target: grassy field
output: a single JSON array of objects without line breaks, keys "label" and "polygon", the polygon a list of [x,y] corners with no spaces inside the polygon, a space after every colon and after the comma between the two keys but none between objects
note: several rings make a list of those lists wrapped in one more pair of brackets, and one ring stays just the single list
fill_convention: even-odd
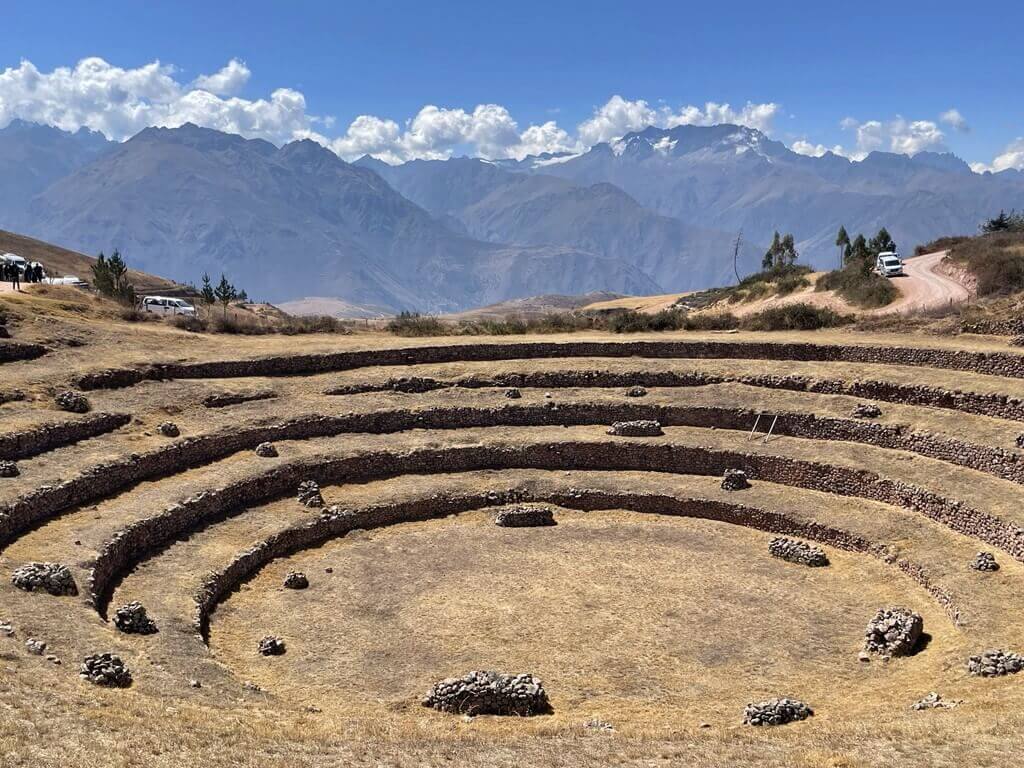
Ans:
[{"label": "grassy field", "polygon": [[[920,566],[955,599],[963,619],[956,625],[927,591],[881,558],[825,547],[832,565],[813,570],[768,557],[766,532],[724,523],[614,509],[597,512],[558,508],[554,528],[504,529],[492,525],[493,508],[351,534],[270,563],[214,611],[208,645],[193,628],[193,594],[204,577],[251,545],[315,515],[288,497],[256,501],[164,541],[115,586],[111,608],[139,599],[161,627],[149,637],[119,634],[85,600],[89,569],[104,545],[129,525],[185,499],[297,459],[371,452],[564,442],[568,447],[609,440],[602,423],[571,426],[423,429],[278,441],[279,459],[263,460],[244,449],[207,464],[129,485],[93,503],[71,507],[0,545],[0,620],[12,623],[13,637],[0,636],[0,765],[7,766],[435,766],[826,766],[1013,765],[1024,720],[1024,678],[971,678],[965,659],[989,647],[1024,651],[1023,564],[996,550],[1001,570],[985,575],[968,567],[975,553],[993,547],[899,506],[763,481],[739,495],[721,491],[717,478],[660,471],[496,470],[395,477],[323,487],[326,502],[351,507],[517,488],[544,495],[579,488],[737,502],[802,523],[821,523],[856,535]],[[19,477],[0,479],[0,505],[113,458],[169,445],[155,427],[171,419],[185,438],[295,417],[459,406],[473,409],[626,403],[620,387],[522,388],[522,399],[509,401],[501,388],[325,395],[330,388],[414,375],[446,380],[520,372],[595,371],[641,377],[646,372],[786,375],[915,384],[1024,399],[1024,380],[901,365],[704,359],[576,358],[379,367],[309,376],[147,381],[131,387],[87,392],[94,412],[129,413],[133,421],[116,431],[18,460]],[[0,392],[19,390],[25,399],[0,404],[0,435],[81,417],[54,409],[51,397],[80,372],[160,361],[222,360],[334,350],[531,341],[531,337],[403,339],[376,332],[245,337],[188,333],[161,322],[127,323],[105,302],[54,290],[0,298],[14,340],[44,343],[51,351],[37,360],[0,364]],[[1018,484],[919,454],[855,443],[788,437],[753,443],[742,430],[673,427],[642,441],[741,451],[870,471],[935,492],[1024,528],[1024,492]],[[554,714],[528,719],[444,715],[418,705],[434,681],[479,668],[538,674],[549,691]],[[651,387],[642,404],[749,408],[847,418],[859,399],[725,383],[696,387]],[[878,423],[1009,450],[1024,427],[1011,420],[883,401]],[[978,336],[930,337],[831,330],[812,333],[662,333],[635,338],[800,341],[1013,352],[1005,339]],[[865,623],[883,605],[905,605],[923,614],[928,642],[911,658],[858,661]],[[18,591],[6,575],[33,559],[68,564],[83,594],[63,598]],[[744,704],[784,694],[808,701],[816,716],[781,729],[742,726]],[[127,690],[104,690],[77,678],[85,654],[114,651],[131,667],[135,681]],[[213,410],[200,403],[210,393],[269,390],[277,397]],[[952,710],[911,711],[910,705],[931,691],[964,703]],[[258,656],[255,643],[267,633],[286,639],[285,656]],[[309,574],[309,590],[284,590],[280,582],[291,569]],[[613,334],[543,335],[543,341],[625,340]],[[60,663],[25,652],[27,638],[43,639]]]}]

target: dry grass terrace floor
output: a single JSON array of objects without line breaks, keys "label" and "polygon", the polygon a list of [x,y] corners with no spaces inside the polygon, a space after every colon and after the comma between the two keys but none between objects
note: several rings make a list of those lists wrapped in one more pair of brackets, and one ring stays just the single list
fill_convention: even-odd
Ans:
[{"label": "dry grass terrace floor", "polygon": [[[968,567],[976,551],[994,548],[907,508],[757,479],[749,491],[727,494],[715,477],[647,471],[504,469],[399,476],[323,487],[327,503],[356,509],[386,503],[520,488],[542,496],[577,488],[732,502],[856,535],[922,567],[933,584],[948,591],[962,615],[955,624],[929,592],[885,559],[825,546],[831,566],[814,570],[768,557],[769,532],[719,522],[614,509],[587,512],[559,507],[554,528],[504,529],[492,525],[493,508],[353,533],[270,562],[213,612],[208,647],[193,627],[194,593],[204,578],[256,542],[316,518],[289,495],[241,505],[164,541],[114,584],[111,608],[140,599],[162,630],[149,638],[118,633],[86,600],[88,575],[105,544],[131,525],[197,493],[252,478],[297,460],[435,448],[608,443],[604,423],[569,426],[422,429],[277,441],[279,459],[259,459],[247,447],[201,465],[127,484],[112,495],[65,509],[0,545],[0,621],[12,622],[14,635],[0,640],[0,765],[98,766],[589,765],[797,766],[1010,765],[1017,759],[1024,716],[1024,675],[988,680],[967,675],[966,658],[991,646],[1024,651],[1023,564],[997,550],[1001,570],[985,575]],[[508,401],[500,388],[326,395],[331,388],[417,375],[447,381],[506,373],[600,371],[640,377],[647,372],[805,376],[818,379],[871,380],[1024,398],[1024,380],[900,365],[719,360],[577,358],[377,367],[307,376],[153,381],[87,393],[95,413],[128,413],[133,420],[117,430],[18,460],[19,477],[0,479],[0,506],[108,460],[169,446],[155,426],[173,420],[186,438],[302,416],[453,407],[478,409],[617,404],[761,409],[847,419],[862,398],[770,389],[731,382],[698,387],[650,387],[647,397],[627,400],[621,387],[522,388],[522,400]],[[14,338],[53,347],[40,359],[0,365],[0,392],[21,390],[27,398],[0,405],[0,436],[82,417],[55,410],[50,397],[80,371],[158,361],[242,359],[264,355],[525,339],[399,339],[363,333],[351,336],[231,338],[190,335],[161,325],[97,321],[58,301],[26,298]],[[741,430],[667,426],[663,437],[625,440],[624,444],[696,446],[831,464],[903,481],[1024,527],[1024,487],[955,463],[871,445],[782,436],[752,443]],[[534,672],[545,681],[555,713],[532,719],[462,718],[422,709],[417,700],[435,680],[479,668]],[[880,423],[1014,452],[1020,421],[882,401]],[[911,658],[858,661],[866,621],[882,605],[905,605],[922,613],[930,640]],[[1004,342],[979,337],[947,339],[829,334],[661,334],[645,338],[792,341],[1011,351]],[[69,565],[83,594],[67,599],[16,591],[5,575],[30,559]],[[740,725],[745,703],[781,695],[800,697],[816,710],[812,720],[763,731]],[[115,651],[130,665],[136,681],[128,690],[106,690],[77,679],[80,658],[98,651]],[[276,398],[208,409],[200,402],[211,393],[267,391]],[[932,690],[964,704],[951,710],[910,711],[910,704]],[[266,633],[286,638],[285,656],[261,658],[255,644]],[[309,574],[309,590],[284,590],[280,582],[290,569]],[[61,664],[25,652],[28,637],[45,640]],[[581,333],[541,341],[627,340]]]}]

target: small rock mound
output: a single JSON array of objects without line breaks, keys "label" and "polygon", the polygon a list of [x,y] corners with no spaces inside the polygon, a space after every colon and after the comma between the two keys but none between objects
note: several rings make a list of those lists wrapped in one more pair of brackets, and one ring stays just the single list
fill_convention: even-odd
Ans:
[{"label": "small rock mound", "polygon": [[27,591],[45,591],[54,596],[73,596],[79,594],[71,572],[67,566],[55,563],[37,562],[31,562],[17,568],[12,575],[11,581],[17,588]]},{"label": "small rock mound", "polygon": [[86,657],[82,663],[79,677],[100,686],[125,688],[131,685],[132,679],[129,669],[118,656],[110,653],[102,653]]},{"label": "small rock mound", "polygon": [[512,387],[505,390],[504,396],[509,399],[520,399],[522,396],[520,390],[517,388]]},{"label": "small rock mound", "polygon": [[27,652],[33,655],[41,656],[45,653],[47,646],[46,642],[32,638],[28,638],[25,643]]},{"label": "small rock mound", "polygon": [[1003,650],[988,650],[978,655],[970,656],[967,666],[969,674],[985,677],[995,677],[1018,673],[1024,669],[1024,656]]},{"label": "small rock mound", "polygon": [[63,410],[76,413],[85,413],[89,411],[91,406],[86,397],[80,393],[70,390],[59,393],[55,398],[55,402],[58,407]]},{"label": "small rock mound", "polygon": [[283,586],[288,589],[299,590],[308,588],[309,584],[309,580],[305,573],[296,571],[290,571],[283,580]]},{"label": "small rock mound", "polygon": [[880,609],[868,624],[865,633],[865,651],[885,656],[904,656],[912,652],[923,632],[923,620],[920,615],[906,608],[891,607]]},{"label": "small rock mound", "polygon": [[177,425],[171,422],[164,422],[158,425],[157,430],[160,434],[166,437],[176,437],[180,435],[180,431]]},{"label": "small rock mound", "polygon": [[389,379],[384,386],[393,391],[401,393],[422,393],[446,387],[443,383],[431,378],[411,376],[412,377],[401,377]]},{"label": "small rock mound", "polygon": [[954,708],[964,702],[961,700],[946,700],[939,694],[935,692],[930,692],[923,698],[911,705],[911,709],[917,711],[940,708]]},{"label": "small rock mound", "polygon": [[607,434],[619,436],[633,437],[654,436],[659,436],[664,434],[661,426],[659,422],[655,420],[636,420],[632,421],[615,422],[607,429]]},{"label": "small rock mound", "polygon": [[117,609],[114,616],[114,623],[119,631],[129,634],[151,635],[159,631],[154,621],[148,617],[145,607],[139,601],[133,601]]},{"label": "small rock mound", "polygon": [[858,404],[852,411],[852,416],[859,418],[877,418],[881,416],[882,412],[880,407],[874,404]]},{"label": "small rock mound", "polygon": [[527,527],[550,526],[556,525],[551,508],[530,506],[517,506],[498,510],[494,520],[495,524],[502,527]]},{"label": "small rock mound", "polygon": [[722,489],[728,491],[737,491],[751,488],[746,472],[738,469],[727,469],[724,474],[721,484]]},{"label": "small rock mound", "polygon": [[813,710],[804,703],[798,700],[786,698],[781,698],[748,704],[744,711],[744,724],[755,726],[773,726],[786,724],[791,722],[804,720],[813,715]]},{"label": "small rock mound", "polygon": [[769,552],[771,556],[790,562],[811,567],[824,567],[830,563],[824,551],[817,547],[808,544],[804,542],[783,537],[776,537],[769,543]]},{"label": "small rock mound", "polygon": [[267,458],[278,457],[278,451],[272,442],[262,442],[255,449],[255,453],[258,457]]},{"label": "small rock mound", "polygon": [[624,394],[628,397],[643,397],[647,395],[647,390],[642,386],[636,385],[628,388]]},{"label": "small rock mound", "polygon": [[528,673],[511,676],[492,671],[473,671],[460,678],[449,678],[436,683],[422,701],[423,705],[441,711],[472,716],[489,714],[499,715],[531,716],[551,712],[551,707],[542,683],[538,678]]},{"label": "small rock mound", "polygon": [[259,641],[258,648],[259,653],[264,656],[275,656],[284,655],[286,648],[284,640],[278,637],[268,635],[264,637]]},{"label": "small rock mound", "polygon": [[1015,443],[1018,448],[1024,449],[1024,434],[1021,434],[1016,438]]},{"label": "small rock mound", "polygon": [[3,460],[0,463],[0,477],[9,478],[17,477],[20,473],[15,461]]},{"label": "small rock mound", "polygon": [[970,565],[972,569],[983,572],[993,572],[998,570],[1000,566],[996,561],[993,553],[987,552],[978,552]]},{"label": "small rock mound", "polygon": [[319,508],[324,506],[324,501],[318,483],[313,480],[306,480],[299,484],[297,492],[297,499],[302,506]]}]

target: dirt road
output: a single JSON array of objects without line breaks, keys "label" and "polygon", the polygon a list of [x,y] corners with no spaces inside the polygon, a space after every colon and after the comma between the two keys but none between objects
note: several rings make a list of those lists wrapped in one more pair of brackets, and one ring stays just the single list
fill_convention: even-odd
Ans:
[{"label": "dirt road", "polygon": [[877,314],[887,314],[926,309],[932,309],[964,302],[970,298],[970,292],[965,286],[950,277],[934,271],[948,252],[940,251],[907,259],[904,263],[905,276],[892,279],[893,283],[900,292],[900,297],[891,304],[876,311]]}]

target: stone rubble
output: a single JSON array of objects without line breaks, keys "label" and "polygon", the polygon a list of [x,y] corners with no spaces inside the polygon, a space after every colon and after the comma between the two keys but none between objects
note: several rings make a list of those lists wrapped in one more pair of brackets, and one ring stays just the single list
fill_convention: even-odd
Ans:
[{"label": "stone rubble", "polygon": [[905,608],[891,607],[880,609],[868,624],[865,631],[865,642],[864,649],[868,652],[886,657],[910,655],[923,633],[923,619],[919,614]]},{"label": "stone rubble", "polygon": [[522,397],[521,393],[519,389],[514,387],[512,387],[505,390],[504,397],[511,399],[519,399]]},{"label": "stone rubble", "polygon": [[636,385],[628,388],[624,394],[628,397],[643,397],[647,395],[647,390],[642,386]]},{"label": "stone rubble", "polygon": [[69,390],[59,393],[55,398],[55,402],[58,407],[63,410],[76,413],[85,413],[89,411],[91,406],[87,398],[80,393]]},{"label": "stone rubble", "polygon": [[255,447],[255,455],[262,458],[271,458],[276,457],[279,455],[275,445],[271,442],[262,442]]},{"label": "stone rubble", "polygon": [[631,421],[618,421],[613,423],[607,430],[607,434],[611,435],[631,437],[659,436],[664,434],[660,423],[656,420],[633,420]]},{"label": "stone rubble", "polygon": [[258,648],[259,653],[264,656],[275,656],[284,655],[286,648],[284,640],[278,637],[268,635],[264,637],[259,641]]},{"label": "stone rubble", "polygon": [[47,646],[46,642],[32,638],[28,638],[25,643],[27,652],[33,655],[41,656],[45,654]]},{"label": "stone rubble", "polygon": [[385,386],[395,392],[404,393],[425,393],[434,390],[446,387],[443,383],[431,378],[412,376],[408,377],[399,377],[390,379],[386,382]]},{"label": "stone rubble", "polygon": [[31,562],[16,568],[12,575],[11,581],[17,588],[27,591],[45,591],[54,596],[73,596],[78,594],[78,590],[70,570],[67,566],[55,563],[39,562]]},{"label": "stone rubble", "polygon": [[494,519],[495,525],[503,527],[527,527],[552,526],[556,524],[553,516],[553,512],[550,508],[538,506],[516,506],[499,510]]},{"label": "stone rubble", "polygon": [[998,570],[1000,566],[997,562],[993,553],[989,552],[978,552],[970,565],[972,569],[982,572],[994,572]]},{"label": "stone rubble", "polygon": [[935,692],[930,692],[923,698],[911,705],[911,710],[920,711],[928,709],[945,708],[949,709],[954,708],[963,703],[963,700],[949,700],[945,699],[939,694]]},{"label": "stone rubble", "polygon": [[139,601],[133,601],[117,609],[114,616],[114,623],[118,630],[124,633],[131,634],[148,635],[156,633],[158,629],[154,621],[148,617],[145,607]]},{"label": "stone rubble", "polygon": [[0,636],[10,637],[14,635],[14,629],[13,625],[9,622],[5,621],[0,621]]},{"label": "stone rubble", "polygon": [[775,726],[803,720],[813,715],[812,709],[797,699],[781,698],[748,704],[744,711],[744,724],[755,726]]},{"label": "stone rubble", "polygon": [[169,437],[177,437],[180,435],[180,431],[177,425],[171,422],[163,422],[157,426],[157,430],[162,436]]},{"label": "stone rubble", "polygon": [[505,715],[530,716],[549,713],[551,709],[546,692],[541,681],[531,674],[526,673],[512,676],[493,671],[472,671],[460,678],[449,678],[436,683],[423,699],[422,704],[440,711],[471,716],[484,715]]},{"label": "stone rubble", "polygon": [[284,588],[296,590],[306,589],[309,585],[308,579],[305,573],[297,571],[290,571],[285,577],[283,583]]},{"label": "stone rubble", "polygon": [[776,537],[769,543],[769,552],[771,556],[790,562],[811,567],[823,567],[829,564],[828,558],[823,550],[804,542],[783,537]]},{"label": "stone rubble", "polygon": [[19,476],[20,472],[15,462],[7,460],[0,460],[0,477],[5,478],[11,478]]},{"label": "stone rubble", "polygon": [[852,411],[852,416],[859,418],[871,419],[880,417],[882,415],[882,411],[880,407],[874,404],[858,404]]},{"label": "stone rubble", "polygon": [[1024,669],[1024,656],[1011,652],[999,649],[993,649],[970,657],[967,665],[969,674],[984,677],[995,677],[1018,673]]},{"label": "stone rubble", "polygon": [[722,489],[728,491],[737,491],[751,488],[746,472],[738,469],[727,469],[724,474],[721,484]]},{"label": "stone rubble", "polygon": [[313,480],[305,480],[299,484],[297,492],[297,500],[304,506],[312,508],[319,508],[324,506],[324,501],[318,483]]},{"label": "stone rubble", "polygon": [[89,656],[84,659],[80,671],[80,677],[99,686],[124,688],[131,685],[132,679],[129,669],[118,656],[110,653],[103,653]]}]

